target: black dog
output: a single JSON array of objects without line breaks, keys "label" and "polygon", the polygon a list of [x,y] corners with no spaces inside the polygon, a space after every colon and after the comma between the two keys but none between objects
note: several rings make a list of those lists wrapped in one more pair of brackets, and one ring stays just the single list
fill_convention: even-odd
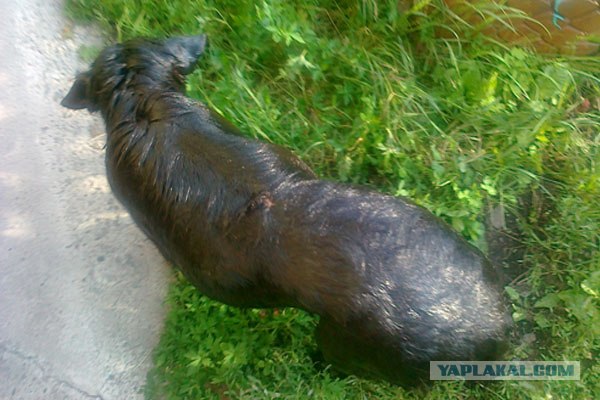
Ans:
[{"label": "black dog", "polygon": [[205,35],[165,40],[135,40],[105,48],[88,72],[80,74],[62,104],[73,109],[100,110],[107,125],[107,172],[112,189],[140,227],[203,294],[228,304],[241,307],[299,307],[321,316],[316,338],[326,360],[342,371],[404,384],[427,374],[430,360],[487,360],[498,356],[509,324],[493,269],[485,257],[429,212],[405,200],[363,189],[318,179],[302,161],[284,148],[244,138],[238,130],[209,108],[184,96],[184,76],[192,71],[205,46]]}]

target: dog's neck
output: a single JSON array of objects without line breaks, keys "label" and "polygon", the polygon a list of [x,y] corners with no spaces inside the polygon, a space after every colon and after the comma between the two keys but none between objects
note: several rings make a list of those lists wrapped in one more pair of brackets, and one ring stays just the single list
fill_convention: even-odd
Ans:
[{"label": "dog's neck", "polygon": [[117,125],[128,122],[132,122],[139,118],[140,113],[147,111],[146,109],[151,106],[152,100],[162,95],[175,94],[183,94],[185,89],[185,83],[183,75],[170,73],[168,77],[160,77],[150,74],[134,73],[130,72],[118,79],[109,80],[104,86],[106,95],[99,99],[99,108],[103,116],[109,131]]}]

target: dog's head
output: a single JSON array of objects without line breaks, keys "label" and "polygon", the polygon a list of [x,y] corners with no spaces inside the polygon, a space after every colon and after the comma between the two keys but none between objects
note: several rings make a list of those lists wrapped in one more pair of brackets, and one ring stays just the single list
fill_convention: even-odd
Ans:
[{"label": "dog's head", "polygon": [[140,39],[135,39],[108,47],[101,52],[88,71],[79,74],[69,92],[60,104],[71,109],[81,109],[86,108],[91,111],[95,111],[108,101],[114,92],[120,89],[126,89],[128,85],[144,85],[167,89],[182,89],[184,84],[184,76],[193,71],[198,59],[203,52],[206,44],[206,36],[201,34],[196,36],[176,37],[164,40]]}]

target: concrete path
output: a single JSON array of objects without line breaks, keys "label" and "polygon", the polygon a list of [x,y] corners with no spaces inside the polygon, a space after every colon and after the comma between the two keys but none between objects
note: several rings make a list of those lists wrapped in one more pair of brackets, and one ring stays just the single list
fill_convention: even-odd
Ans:
[{"label": "concrete path", "polygon": [[78,46],[93,39],[93,32],[73,27],[62,15],[62,2],[53,0],[0,0],[0,399],[131,399],[143,397],[140,393],[162,325],[164,299],[169,271],[159,254],[132,223],[127,214],[112,196],[106,182],[103,160],[104,133],[100,117],[61,108],[59,102],[70,86],[76,71],[85,68],[77,59]]}]

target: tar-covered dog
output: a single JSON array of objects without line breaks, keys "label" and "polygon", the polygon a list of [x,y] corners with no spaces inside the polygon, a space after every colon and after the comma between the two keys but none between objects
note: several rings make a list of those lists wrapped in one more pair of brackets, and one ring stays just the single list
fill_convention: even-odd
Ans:
[{"label": "tar-covered dog", "polygon": [[158,40],[133,40],[104,49],[88,71],[79,75],[62,104],[73,109],[100,110],[107,129],[106,164],[110,187],[140,227],[168,259],[205,295],[230,305],[242,307],[298,307],[320,315],[316,338],[325,360],[343,372],[384,379],[396,383],[409,383],[428,374],[430,360],[488,360],[499,356],[509,324],[495,272],[484,256],[430,212],[404,199],[320,179],[298,157],[282,147],[249,139],[207,106],[184,96],[184,76],[192,71],[205,46],[205,35]]}]

